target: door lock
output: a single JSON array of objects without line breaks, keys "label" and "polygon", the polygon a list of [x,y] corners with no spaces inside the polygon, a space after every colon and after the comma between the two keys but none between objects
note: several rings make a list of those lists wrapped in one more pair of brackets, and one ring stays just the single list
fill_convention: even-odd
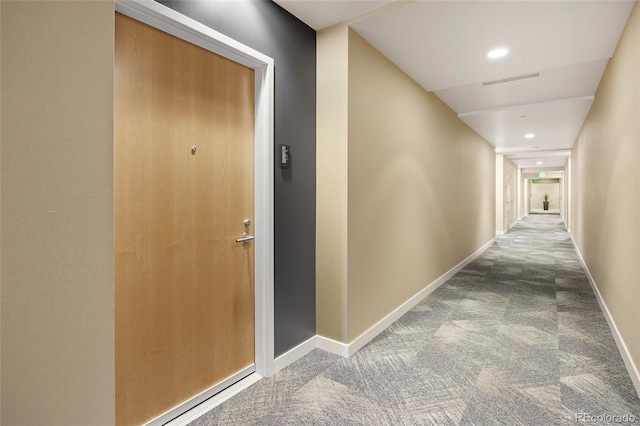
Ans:
[{"label": "door lock", "polygon": [[246,243],[254,239],[255,237],[248,232],[248,229],[251,224],[251,222],[248,218],[244,221],[244,225],[246,229],[242,236],[235,241],[238,243]]}]

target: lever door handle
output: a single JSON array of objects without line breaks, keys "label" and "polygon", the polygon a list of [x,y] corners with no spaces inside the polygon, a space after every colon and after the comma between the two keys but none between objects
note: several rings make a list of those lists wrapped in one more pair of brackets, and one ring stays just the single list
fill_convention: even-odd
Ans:
[{"label": "lever door handle", "polygon": [[253,240],[255,237],[252,235],[246,232],[244,232],[243,236],[240,238],[236,239],[236,242],[239,243],[244,243]]}]

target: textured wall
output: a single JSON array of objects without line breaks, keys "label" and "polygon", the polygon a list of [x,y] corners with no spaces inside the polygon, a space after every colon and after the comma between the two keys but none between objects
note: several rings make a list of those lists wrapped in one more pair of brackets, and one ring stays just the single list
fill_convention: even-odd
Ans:
[{"label": "textured wall", "polygon": [[433,94],[427,92],[355,32],[349,31],[349,48],[348,249],[348,337],[351,341],[407,300],[474,252],[494,237],[494,148],[458,119],[456,114]]},{"label": "textured wall", "polygon": [[113,253],[112,151],[113,143],[113,3],[109,1],[64,2],[2,1],[1,163],[2,199],[1,221],[2,303],[2,425],[67,425],[112,424],[114,420]]},{"label": "textured wall", "polygon": [[495,186],[495,228],[496,232],[501,233],[506,230],[505,215],[505,205],[504,201],[505,197],[504,174],[504,169],[505,161],[504,154],[495,154],[495,181],[494,179]]},{"label": "textured wall", "polygon": [[571,196],[572,192],[571,183],[571,158],[568,158],[564,170],[564,177],[563,181],[564,187],[563,195],[564,213],[563,218],[568,230],[571,231]]},{"label": "textured wall", "polygon": [[640,369],[640,273],[640,180],[640,92],[640,5],[636,3],[614,54],[605,71],[596,93],[594,102],[572,151],[571,168],[571,231],[587,265],[634,361],[636,369]]},{"label": "textured wall", "polygon": [[271,1],[159,1],[163,4],[273,58],[275,62],[275,137],[276,153],[280,144],[291,145],[291,168],[285,171],[276,166],[275,179],[275,351],[278,356],[316,333],[315,273],[316,167],[315,141],[316,137],[316,32]]},{"label": "textured wall", "polygon": [[503,202],[504,208],[503,212],[504,214],[503,225],[505,231],[511,228],[517,219],[517,184],[518,170],[515,164],[505,156],[504,158],[503,181]]},{"label": "textured wall", "polygon": [[[318,108],[318,181],[323,183],[322,191],[342,191],[347,183],[347,208],[334,204],[318,206],[318,236],[327,251],[318,249],[318,264],[336,270],[347,270],[346,287],[320,278],[325,272],[318,270],[318,292],[332,293],[332,309],[341,309],[342,324],[337,324],[330,309],[320,305],[331,298],[318,299],[318,331],[322,335],[330,328],[332,338],[347,344],[493,238],[495,234],[495,153],[493,148],[457,118],[456,114],[434,95],[427,92],[351,29],[338,28],[318,32],[319,46],[332,41],[343,50],[348,43],[348,117],[341,116],[338,125],[333,112]],[[345,83],[343,69],[345,58],[319,56],[319,69],[333,67],[333,73],[319,73],[318,87],[333,87],[333,92],[324,94],[343,105]],[[345,235],[322,224],[332,223],[330,216],[346,222],[347,257],[330,257],[330,248],[342,250]],[[321,163],[323,149],[334,153],[334,162]],[[335,127],[333,132],[320,132],[325,125]],[[334,163],[342,164],[339,169],[331,168]],[[332,99],[320,98],[327,105]]]},{"label": "textured wall", "polygon": [[[504,155],[499,155],[496,157],[502,157],[502,231],[507,232],[517,220],[517,212],[518,167]],[[496,220],[496,229],[501,230],[498,226]],[[496,176],[496,181],[498,181],[498,176]],[[496,162],[496,168],[499,167]],[[497,187],[495,192],[498,192]],[[496,169],[496,174],[498,173]]]},{"label": "textured wall", "polygon": [[496,211],[495,226],[497,232],[507,232],[517,219],[517,205],[518,183],[517,181],[519,172],[517,166],[503,154],[495,154],[495,207]]},{"label": "textured wall", "polygon": [[347,259],[348,145],[348,41],[349,31],[347,25],[338,25],[318,32],[317,39],[318,64],[317,75],[317,108],[318,114],[317,139],[323,143],[317,145],[317,269],[316,273],[317,313],[317,333],[322,336],[344,342],[347,337],[346,323]]}]

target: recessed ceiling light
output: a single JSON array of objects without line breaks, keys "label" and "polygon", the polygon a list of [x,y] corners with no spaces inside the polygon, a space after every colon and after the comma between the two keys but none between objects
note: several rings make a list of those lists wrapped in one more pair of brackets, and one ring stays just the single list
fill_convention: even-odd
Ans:
[{"label": "recessed ceiling light", "polygon": [[534,138],[535,136],[536,135],[532,133],[528,133],[524,135],[525,138],[530,139]]},{"label": "recessed ceiling light", "polygon": [[544,162],[539,161],[535,164],[540,165],[544,164],[542,163]]},{"label": "recessed ceiling light", "polygon": [[504,48],[497,48],[488,52],[487,57],[490,59],[496,59],[504,57],[509,53],[508,49]]}]

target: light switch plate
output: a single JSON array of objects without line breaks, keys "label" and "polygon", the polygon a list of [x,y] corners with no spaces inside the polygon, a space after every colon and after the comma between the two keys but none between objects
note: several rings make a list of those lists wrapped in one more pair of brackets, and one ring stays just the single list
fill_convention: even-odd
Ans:
[{"label": "light switch plate", "polygon": [[290,146],[286,145],[280,145],[281,150],[280,165],[281,169],[286,169],[290,167]]}]

